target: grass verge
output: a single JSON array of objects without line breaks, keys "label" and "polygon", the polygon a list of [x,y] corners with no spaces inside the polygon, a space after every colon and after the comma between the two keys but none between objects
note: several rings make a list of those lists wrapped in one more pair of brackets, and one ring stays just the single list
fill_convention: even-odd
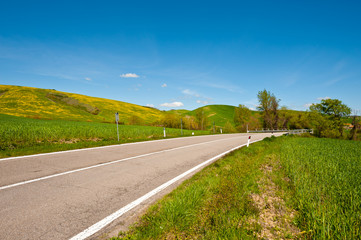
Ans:
[{"label": "grass verge", "polygon": [[230,154],[207,167],[182,184],[174,191],[153,205],[143,217],[126,232],[122,232],[114,239],[360,239],[361,213],[361,181],[359,174],[361,167],[360,153],[361,149],[361,143],[339,140],[290,137],[269,138],[261,142],[253,144],[248,148],[243,148]]},{"label": "grass verge", "polygon": [[259,211],[253,202],[251,197],[251,193],[258,192],[257,181],[261,174],[260,168],[263,163],[264,156],[268,153],[270,142],[264,141],[249,148],[245,148],[230,154],[196,174],[191,179],[187,180],[174,191],[165,197],[152,207],[148,211],[137,224],[132,227],[127,233],[120,233],[119,238],[112,238],[115,239],[193,239],[201,238],[210,239],[242,239],[255,238],[257,233],[261,230],[259,225],[250,221],[259,215]]},{"label": "grass verge", "polygon": [[[45,120],[31,119],[0,114],[0,158],[32,154],[67,150],[108,145],[151,140],[159,139],[163,139],[163,128],[159,127],[124,125],[119,125],[119,133],[120,141],[117,141],[117,128],[115,124],[90,122],[82,122],[59,120]],[[205,131],[183,130],[183,136],[180,129],[166,128],[167,138],[171,138],[185,136],[191,136],[193,131],[197,135],[211,134],[209,131]]]}]

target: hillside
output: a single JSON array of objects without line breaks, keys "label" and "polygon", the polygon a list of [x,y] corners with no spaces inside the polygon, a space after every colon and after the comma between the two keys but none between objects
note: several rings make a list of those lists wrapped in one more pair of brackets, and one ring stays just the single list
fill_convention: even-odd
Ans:
[{"label": "hillside", "polygon": [[119,111],[119,119],[126,124],[132,121],[141,124],[150,124],[159,119],[162,115],[162,111],[155,109],[119,101],[93,97],[78,94],[62,92],[50,89],[42,89],[29,87],[25,87],[5,85],[0,85],[0,113],[9,115],[40,119],[57,119],[78,121],[105,122],[114,122],[114,113]]},{"label": "hillside", "polygon": [[227,122],[228,120],[233,126],[234,124],[234,112],[235,106],[225,105],[210,105],[202,107],[201,107],[192,111],[187,112],[182,114],[184,116],[188,115],[189,116],[196,116],[196,112],[201,110],[202,110],[204,115],[206,116],[208,120],[208,124],[206,125],[212,125],[214,121],[216,126],[224,126]]},{"label": "hillside", "polygon": [[[61,92],[53,89],[44,89],[27,87],[4,85],[0,85],[0,113],[9,115],[39,119],[66,120],[96,122],[114,122],[114,113],[119,112],[120,122],[125,124],[146,125],[150,125],[156,122],[160,124],[163,117],[166,113],[171,113],[183,116],[195,116],[197,109],[192,111],[182,109],[182,110],[161,111],[157,109],[114,100],[93,97],[72,93]],[[208,127],[214,122],[218,126],[224,126],[228,121],[233,125],[234,106],[224,105],[208,105],[200,108],[208,119]]]}]

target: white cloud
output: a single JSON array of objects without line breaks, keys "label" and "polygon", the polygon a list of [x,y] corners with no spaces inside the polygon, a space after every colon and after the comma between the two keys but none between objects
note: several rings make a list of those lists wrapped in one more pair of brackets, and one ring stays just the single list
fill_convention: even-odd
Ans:
[{"label": "white cloud", "polygon": [[304,104],[303,107],[308,108],[313,104],[311,103],[306,103],[308,104]]},{"label": "white cloud", "polygon": [[201,96],[197,93],[188,89],[186,89],[182,91],[183,94],[196,97],[200,97]]},{"label": "white cloud", "polygon": [[196,102],[199,104],[204,104],[205,105],[209,103],[208,101],[197,100]]},{"label": "white cloud", "polygon": [[154,105],[152,104],[146,104],[147,107],[151,107],[154,108]]},{"label": "white cloud", "polygon": [[181,102],[173,102],[171,103],[166,103],[160,104],[160,106],[165,107],[170,107],[168,108],[173,107],[181,107],[185,105]]},{"label": "white cloud", "polygon": [[167,87],[167,84],[165,83],[160,86],[163,88]]},{"label": "white cloud", "polygon": [[92,79],[88,77],[83,78],[88,81],[91,81]]},{"label": "white cloud", "polygon": [[325,97],[320,97],[316,99],[320,101],[323,100],[329,99],[331,98],[327,96]]},{"label": "white cloud", "polygon": [[134,73],[128,73],[124,74],[121,74],[120,77],[123,78],[139,78],[139,75],[138,75]]},{"label": "white cloud", "polygon": [[258,99],[254,98],[254,99],[249,100],[242,103],[244,105],[250,109],[251,110],[255,110],[260,106],[258,102]]}]

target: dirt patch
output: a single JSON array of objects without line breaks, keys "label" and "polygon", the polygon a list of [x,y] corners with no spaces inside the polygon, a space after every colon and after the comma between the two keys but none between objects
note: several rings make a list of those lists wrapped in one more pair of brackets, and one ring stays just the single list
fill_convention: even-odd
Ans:
[{"label": "dirt patch", "polygon": [[0,96],[4,95],[8,90],[3,90],[5,91],[1,90],[0,91]]},{"label": "dirt patch", "polygon": [[263,173],[263,177],[258,181],[260,193],[258,194],[251,194],[251,197],[254,203],[259,210],[259,219],[253,219],[249,222],[252,223],[256,222],[256,223],[261,226],[261,231],[257,232],[257,237],[261,239],[292,239],[297,238],[297,234],[300,232],[298,228],[293,225],[292,222],[295,216],[296,212],[293,210],[288,208],[285,203],[283,199],[277,196],[277,187],[270,177],[274,168],[272,165],[264,165],[261,169]]},{"label": "dirt patch", "polygon": [[68,96],[65,94],[57,92],[48,92],[46,96],[48,99],[56,103],[60,103],[65,104],[69,106],[75,107],[79,109],[83,110],[94,115],[98,115],[100,111],[101,110],[96,107],[92,106],[89,104],[83,103],[76,99]]}]

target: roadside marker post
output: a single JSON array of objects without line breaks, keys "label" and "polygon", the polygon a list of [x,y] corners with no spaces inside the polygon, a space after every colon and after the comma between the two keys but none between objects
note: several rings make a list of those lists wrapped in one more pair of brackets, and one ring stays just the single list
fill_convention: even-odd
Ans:
[{"label": "roadside marker post", "polygon": [[165,139],[166,137],[166,133],[165,126],[163,130],[164,136]]},{"label": "roadside marker post", "polygon": [[222,128],[220,128],[220,132],[222,135]]},{"label": "roadside marker post", "polygon": [[115,117],[117,128],[117,136],[119,142],[119,131],[118,127],[119,117],[119,113],[117,112],[115,113]]},{"label": "roadside marker post", "polygon": [[247,147],[249,147],[251,136],[249,136],[247,144]]},{"label": "roadside marker post", "polygon": [[182,117],[181,120],[181,134],[183,137],[183,126]]}]

